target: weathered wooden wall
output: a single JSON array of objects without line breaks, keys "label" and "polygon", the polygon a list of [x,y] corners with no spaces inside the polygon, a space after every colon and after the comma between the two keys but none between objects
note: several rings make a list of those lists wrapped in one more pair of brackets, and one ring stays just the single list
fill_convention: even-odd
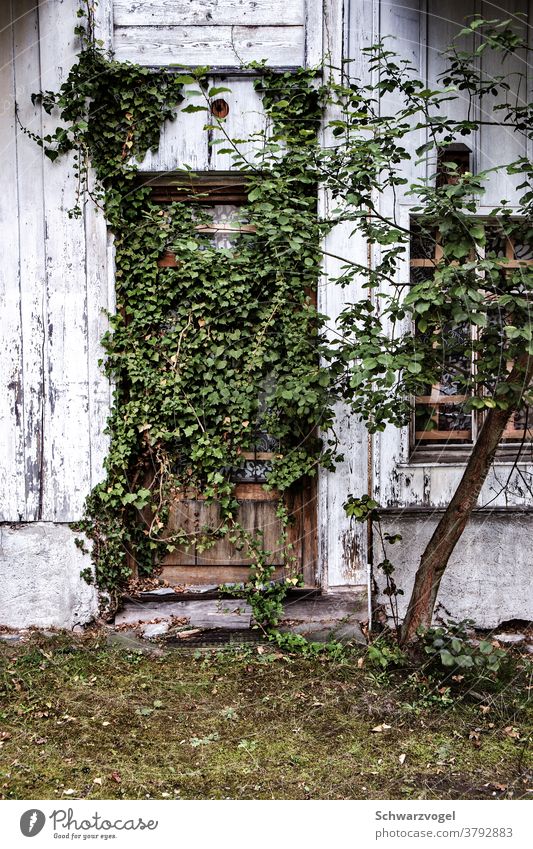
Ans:
[{"label": "weathered wooden wall", "polygon": [[267,60],[272,67],[294,67],[319,63],[321,56],[321,36],[320,29],[322,0],[148,0],[113,0],[112,38],[117,57],[152,66],[167,65],[198,65],[235,68],[253,61]]},{"label": "weathered wooden wall", "polygon": [[53,163],[44,157],[40,148],[22,131],[21,124],[37,134],[45,133],[57,125],[57,118],[32,105],[30,95],[43,89],[57,89],[69,71],[78,46],[73,38],[76,4],[70,0],[37,3],[30,0],[0,3],[0,106],[2,113],[0,136],[3,188],[0,198],[0,230],[3,250],[0,268],[0,313],[2,321],[0,415],[0,521],[70,521],[79,517],[86,494],[100,478],[107,444],[103,431],[110,400],[109,386],[99,370],[100,344],[105,322],[103,311],[113,303],[108,290],[106,225],[89,204],[80,219],[68,219],[67,210],[75,204],[75,182],[72,176],[72,162],[61,160]]},{"label": "weathered wooden wall", "polygon": [[[85,497],[101,476],[108,441],[104,431],[110,404],[110,388],[99,367],[100,340],[106,325],[105,311],[114,309],[112,249],[104,220],[91,203],[85,204],[81,218],[68,218],[68,212],[77,202],[72,160],[61,158],[52,163],[23,131],[21,125],[40,135],[54,129],[58,120],[30,102],[32,92],[57,89],[65,78],[80,46],[73,34],[78,3],[73,0],[9,0],[0,4],[0,44],[2,60],[0,71],[0,151],[4,181],[0,202],[0,218],[3,260],[0,269],[0,306],[2,317],[0,430],[0,522],[71,521],[80,518]],[[230,112],[226,125],[228,136],[242,136],[264,125],[264,114],[251,79],[235,77],[244,61],[265,59],[277,67],[320,60],[322,35],[321,0],[224,0],[218,2],[101,0],[98,7],[99,34],[118,57],[144,63],[214,65],[229,68]],[[144,171],[170,171],[186,166],[199,171],[232,169],[231,156],[218,153],[216,139],[222,133],[204,131],[205,114],[180,116],[162,129],[160,149],[141,164]],[[146,47],[160,51],[162,37],[170,38],[171,52],[148,56]],[[234,51],[242,40],[243,54]]]},{"label": "weathered wooden wall", "polygon": [[[359,585],[365,582],[367,551],[366,529],[359,525],[354,527],[346,517],[342,506],[348,495],[367,485],[367,440],[365,427],[356,421],[339,405],[336,432],[344,459],[334,473],[320,472],[317,503],[309,503],[308,510],[318,510],[319,580],[323,587]],[[229,114],[222,131],[204,131],[205,113],[178,114],[175,120],[163,126],[158,151],[148,154],[141,165],[143,171],[170,172],[186,164],[198,171],[228,171],[233,168],[231,154],[220,153],[216,142],[225,135],[230,138],[245,138],[268,127],[260,96],[254,89],[252,79],[236,75],[236,70],[230,70],[223,78],[214,76],[211,82],[215,85],[221,82],[232,90],[223,95],[229,106]],[[317,11],[319,3],[307,3],[307,27],[308,63],[313,49],[313,62],[318,62],[322,53],[330,55],[333,66],[341,67],[345,43],[344,8],[342,3],[325,3],[323,26]],[[349,239],[345,228],[337,228],[326,238],[325,250],[330,253],[353,257],[357,261],[366,262],[366,244]],[[357,286],[342,292],[326,286],[323,281],[318,290],[318,306],[320,311],[330,316],[333,324],[345,301],[357,297]],[[251,143],[239,146],[240,153],[246,155],[253,165],[257,146]],[[325,259],[325,274],[335,274],[335,260]],[[319,199],[322,211],[327,212],[329,198],[322,192]],[[270,4],[270,20],[278,18],[278,4]],[[289,64],[298,64],[297,53],[292,52]],[[324,143],[331,143],[331,137],[325,132]],[[121,19],[115,11],[115,25]],[[147,7],[143,4],[143,16]],[[315,19],[310,17],[314,9]]]},{"label": "weathered wooden wall", "polygon": [[[110,404],[110,389],[98,366],[106,310],[114,308],[112,248],[104,221],[89,203],[81,218],[71,220],[66,213],[75,203],[75,184],[69,160],[50,162],[20,128],[14,112],[17,103],[21,123],[37,133],[54,128],[58,119],[31,105],[30,94],[41,89],[56,89],[65,77],[79,47],[73,36],[77,0],[7,0],[0,4],[0,112],[0,154],[2,158],[0,301],[3,340],[0,346],[0,522],[69,522],[80,517],[85,496],[100,478],[107,445],[104,427]],[[151,65],[215,65],[214,83],[222,79],[232,89],[225,97],[231,109],[225,127],[228,136],[240,136],[265,126],[265,116],[252,79],[242,74],[241,62],[264,58],[277,68],[316,64],[325,52],[338,68],[343,57],[351,56],[353,73],[365,73],[360,50],[381,35],[395,35],[397,47],[432,84],[440,67],[439,49],[458,28],[458,21],[475,8],[492,17],[500,7],[448,0],[440,5],[434,0],[326,0],[189,0],[99,0],[99,33],[118,56]],[[362,584],[367,554],[364,528],[351,528],[341,507],[348,493],[363,494],[369,485],[367,440],[365,428],[339,407],[338,435],[345,459],[335,474],[321,474],[318,493],[319,541],[323,585]],[[372,471],[376,496],[386,505],[438,506],[445,503],[462,467],[410,463],[407,436],[392,429],[374,442]],[[217,152],[217,132],[204,130],[204,113],[180,115],[162,129],[160,149],[142,162],[143,171],[171,172],[186,166],[198,171],[231,171],[231,156]],[[483,169],[503,143],[510,158],[517,156],[518,143],[487,124],[476,141],[476,166]],[[326,251],[366,262],[367,246],[339,227],[327,238]],[[358,287],[342,292],[320,285],[319,308],[334,320],[346,299],[357,297]],[[488,502],[506,468],[497,466],[481,497]],[[409,199],[399,196],[398,213],[408,222]],[[505,187],[494,180],[487,204],[500,197]],[[513,0],[512,13],[526,8],[527,0]],[[335,272],[335,259],[327,257],[325,272]],[[321,209],[327,209],[329,197],[320,195]],[[525,503],[518,493],[514,503]]]},{"label": "weathered wooden wall", "polygon": [[[6,309],[2,371],[10,388],[2,400],[0,427],[7,450],[0,459],[2,480],[2,521],[71,521],[80,517],[85,496],[101,476],[107,441],[103,433],[110,402],[109,387],[98,368],[99,343],[105,324],[104,310],[113,307],[113,265],[105,224],[89,203],[81,219],[68,219],[67,211],[75,203],[75,185],[69,160],[48,161],[15,123],[14,102],[19,103],[21,122],[37,133],[54,128],[56,120],[30,104],[30,92],[58,88],[72,63],[78,46],[73,36],[76,0],[25,0],[12,10],[9,3],[2,10],[4,54],[9,58],[2,70],[2,92],[5,99],[2,152],[9,179],[1,203],[7,238],[2,275]],[[99,35],[118,57],[148,64],[213,65],[226,72],[211,79],[232,88],[225,96],[230,110],[223,132],[230,137],[242,137],[265,127],[266,117],[251,77],[242,75],[242,62],[265,59],[276,68],[318,64],[325,49],[339,66],[344,46],[343,3],[327,4],[324,28],[321,0],[223,0],[216,2],[100,0],[98,11]],[[366,433],[339,409],[339,439],[346,458],[336,475],[322,475],[319,488],[321,571],[324,585],[362,583],[366,558],[366,536],[358,527],[355,537],[342,509],[343,500],[366,476]],[[216,142],[223,133],[204,129],[205,113],[181,114],[162,128],[159,150],[146,156],[141,171],[171,172],[186,166],[196,171],[230,171],[233,165],[230,154],[220,153]],[[343,301],[322,286],[319,293],[320,306],[335,316]],[[340,230],[329,237],[330,250],[347,238]],[[348,246],[363,258],[365,245]],[[253,158],[253,143],[244,151]]]},{"label": "weathered wooden wall", "polygon": [[[343,506],[349,494],[361,495],[367,492],[371,481],[368,474],[368,438],[365,426],[355,418],[343,403],[337,406],[335,428],[339,451],[344,457],[334,472],[321,471],[319,478],[318,498],[319,546],[322,585],[331,587],[364,584],[366,580],[366,566],[368,558],[367,527],[347,519]],[[353,3],[349,6],[338,3],[328,3],[325,12],[324,53],[330,56],[334,77],[338,79],[343,59],[354,57],[351,67],[352,73],[365,78],[364,64],[361,60],[360,47],[372,43],[376,25],[375,16],[376,6],[371,2]],[[350,236],[352,228],[347,225],[338,225],[325,238],[324,277],[318,288],[318,310],[328,316],[332,335],[336,333],[335,320],[346,304],[361,297],[363,279],[343,289],[328,284],[326,279],[340,275],[344,257],[365,266],[368,254],[366,242],[362,238]],[[335,106],[330,104],[325,118],[322,142],[326,146],[334,144],[335,140],[327,126],[327,121],[338,117]],[[319,207],[321,214],[327,215],[339,204],[325,192],[319,194]],[[354,52],[347,49],[347,35],[352,29],[357,35],[357,48]]]},{"label": "weathered wooden wall", "polygon": [[[479,38],[464,37],[454,42],[466,20],[477,14],[487,19],[508,17],[531,45],[533,6],[530,0],[502,0],[498,3],[481,0],[385,0],[374,0],[379,10],[379,32],[381,37],[387,37],[387,46],[409,61],[417,75],[431,88],[438,85],[437,78],[447,64],[442,52],[453,43],[460,49],[469,50],[479,45]],[[473,169],[478,172],[514,159],[527,153],[527,147],[523,137],[497,125],[502,113],[492,111],[497,99],[483,98],[483,115],[478,104],[474,105],[474,118],[484,121],[479,131],[461,139],[473,149]],[[501,75],[522,73],[525,78],[518,91],[518,100],[523,102],[527,91],[531,92],[531,72],[524,54],[520,52],[503,60],[502,55],[487,50],[478,59],[478,69],[486,80]],[[488,184],[483,206],[491,208],[521,180],[518,176],[512,179],[501,174],[493,176]],[[448,102],[445,108],[449,116],[459,119],[467,117],[468,100],[460,94],[456,100]],[[356,52],[360,36],[352,30],[350,55]],[[426,172],[424,166],[410,167],[408,177]],[[393,93],[384,99],[384,107],[392,109],[395,99]],[[412,149],[426,140],[422,136],[418,142],[413,134]],[[358,0],[352,0],[352,6],[360,7]],[[516,76],[513,83],[518,87],[518,80]]]}]

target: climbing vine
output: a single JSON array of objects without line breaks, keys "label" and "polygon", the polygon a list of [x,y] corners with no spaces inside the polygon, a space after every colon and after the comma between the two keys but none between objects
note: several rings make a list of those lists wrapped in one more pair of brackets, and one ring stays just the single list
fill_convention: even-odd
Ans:
[{"label": "climbing vine", "polygon": [[[79,202],[72,214],[81,215],[86,201],[101,205],[113,234],[116,257],[116,310],[104,339],[105,369],[114,386],[114,401],[108,424],[110,447],[105,463],[105,479],[91,491],[80,528],[91,541],[96,583],[116,601],[135,564],[139,576],[151,575],[165,555],[179,547],[206,551],[224,537],[253,554],[253,565],[246,586],[232,589],[251,601],[257,623],[265,628],[277,624],[286,588],[298,581],[286,537],[291,518],[283,496],[305,476],[315,476],[319,464],[332,468],[336,454],[334,439],[323,443],[316,432],[331,429],[336,391],[336,369],[327,367],[333,356],[312,296],[320,271],[319,242],[328,226],[317,217],[315,155],[324,91],[315,85],[313,71],[277,74],[261,68],[256,84],[271,124],[269,135],[256,140],[257,155],[247,160],[230,137],[223,141],[245,179],[248,202],[240,217],[244,223],[228,248],[216,245],[208,231],[211,220],[206,198],[160,204],[139,178],[139,163],[148,150],[157,148],[162,124],[180,108],[185,112],[203,110],[211,123],[210,101],[226,89],[207,86],[207,68],[185,74],[151,70],[111,59],[94,39],[91,7],[77,30],[83,49],[59,92],[44,92],[39,96],[46,111],[58,110],[62,125],[43,139],[37,139],[50,159],[70,153],[79,183]],[[287,579],[274,582],[271,552],[264,550],[261,535],[246,531],[238,522],[234,480],[259,432],[267,432],[278,446],[266,477],[266,488],[277,492]],[[170,519],[173,506],[184,496],[216,506],[216,520],[194,532]],[[157,264],[165,253],[177,258],[172,267]],[[195,178],[183,176],[185,197]]]}]

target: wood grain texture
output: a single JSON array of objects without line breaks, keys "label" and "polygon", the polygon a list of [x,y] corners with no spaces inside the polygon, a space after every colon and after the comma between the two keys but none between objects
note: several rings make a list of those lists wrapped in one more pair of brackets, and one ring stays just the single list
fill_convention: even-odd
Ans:
[{"label": "wood grain texture", "polygon": [[0,373],[3,385],[0,394],[0,496],[2,500],[0,515],[3,521],[21,521],[26,515],[24,452],[23,367],[22,322],[20,306],[19,232],[17,223],[18,205],[17,136],[15,114],[16,90],[10,3],[2,3],[0,7],[0,100],[2,114],[0,121],[0,154],[2,158],[2,191],[0,197],[0,232],[2,236],[2,260],[0,264],[0,312],[2,324],[2,342],[0,346]]},{"label": "wood grain texture", "polygon": [[[527,56],[525,51],[518,51],[514,54],[503,58],[501,54],[495,54],[491,51],[486,51],[481,58],[481,69],[484,79],[492,80],[506,74],[512,93],[501,92],[497,95],[483,98],[481,118],[486,123],[482,126],[479,135],[479,154],[476,158],[476,166],[479,171],[510,163],[527,154],[527,142],[522,134],[516,133],[509,127],[498,126],[498,122],[504,121],[505,110],[495,110],[495,106],[516,100],[522,107],[531,96],[531,58]],[[499,204],[502,199],[511,197],[516,189],[523,181],[521,174],[511,176],[501,171],[497,171],[489,176],[483,203],[490,206]],[[507,9],[514,28],[527,40],[528,12],[531,16],[531,3],[527,0],[508,0],[502,4]],[[501,16],[506,12],[496,14],[493,3],[481,2],[481,14],[486,18]],[[520,74],[524,77],[519,85]]]},{"label": "wood grain texture", "polygon": [[[190,600],[180,600],[176,595],[176,600],[172,601],[150,603],[131,600],[116,614],[115,625],[133,624],[149,621],[156,618],[173,616],[179,619],[185,619],[194,627],[207,628],[240,629],[250,627],[251,609],[243,600],[236,599],[229,597],[217,599],[206,599],[201,597]],[[171,583],[181,585],[179,569],[172,573],[169,568],[165,578]],[[232,579],[231,574],[226,583],[233,583],[243,578],[238,572]],[[182,638],[187,639],[187,632],[182,632]],[[204,583],[199,579],[198,584]]]},{"label": "wood grain texture", "polygon": [[[68,218],[68,212],[76,203],[75,183],[72,158],[68,156],[44,163],[45,239],[46,265],[46,345],[47,349],[45,383],[43,519],[49,521],[72,521],[80,517],[85,498],[90,490],[90,450],[87,318],[86,260],[84,218]],[[59,0],[40,6],[40,41],[41,85],[43,89],[57,90],[68,74],[79,46],[73,35],[76,19],[74,5],[68,0]],[[57,116],[43,115],[43,131],[49,132],[57,127]]]},{"label": "wood grain texture", "polygon": [[[364,425],[356,421],[344,405],[338,404],[336,410],[335,434],[338,440],[338,450],[344,457],[333,473],[321,468],[318,480],[318,582],[325,589],[337,586],[357,585],[365,583],[366,561],[366,532],[363,526],[353,527],[342,508],[349,493],[361,495],[367,491],[367,439]],[[329,232],[324,241],[323,275],[318,286],[318,311],[329,317],[329,331],[335,335],[336,320],[346,303],[356,301],[360,295],[356,283],[342,289],[328,281],[340,274],[344,262],[334,257],[341,257],[365,264],[367,260],[367,245],[361,237],[351,235],[352,228],[347,225],[338,225]],[[327,3],[325,7],[324,50],[329,56],[335,79],[339,80],[344,56],[344,29],[342,4]],[[328,104],[321,141],[324,146],[336,143],[326,122],[339,117],[336,104]],[[319,214],[327,217],[336,205],[335,199],[323,189],[319,191]]]},{"label": "wood grain texture", "polygon": [[305,63],[307,67],[311,67],[318,66],[322,62],[324,53],[323,44],[323,32],[324,0],[305,0]]},{"label": "wood grain texture", "polygon": [[106,262],[107,244],[106,225],[91,205],[86,207],[84,218],[70,219],[67,212],[76,203],[74,170],[71,158],[51,163],[15,121],[15,101],[21,125],[38,134],[54,131],[58,116],[47,116],[31,102],[31,93],[44,89],[57,90],[65,78],[79,48],[72,31],[77,22],[76,5],[69,0],[38,4],[33,0],[19,0],[13,24],[9,15],[10,3],[1,5],[3,63],[0,76],[4,117],[0,128],[3,186],[0,209],[3,236],[1,286],[3,344],[0,349],[3,390],[0,394],[0,434],[3,450],[0,460],[1,518],[7,521],[71,521],[79,518],[90,487],[100,479],[108,439],[102,435],[110,405],[109,384],[99,370],[100,339],[106,323],[101,309],[110,303]]},{"label": "wood grain texture", "polygon": [[[471,50],[474,45],[472,37],[458,39],[458,33],[463,26],[466,12],[464,0],[447,0],[445,10],[439,0],[427,0],[427,56],[426,61],[428,86],[435,89],[439,84],[438,77],[446,69],[447,61],[443,53],[445,46],[454,43],[459,50]],[[461,120],[466,119],[468,112],[468,100],[461,92],[457,92],[458,98],[446,102],[446,115],[455,120]],[[463,140],[470,146],[472,139],[466,138]]]},{"label": "wood grain texture", "polygon": [[374,0],[359,0],[359,2],[349,2],[345,12],[345,25],[346,59],[350,62],[345,66],[350,76],[362,80],[364,85],[371,81],[367,66],[367,59],[361,50],[369,47],[376,41],[379,21],[379,3]]},{"label": "wood grain texture", "polygon": [[262,148],[262,138],[253,139],[253,135],[267,130],[267,119],[260,94],[253,88],[253,79],[229,77],[223,80],[215,77],[210,80],[210,85],[227,87],[231,90],[220,95],[228,103],[229,111],[227,118],[218,122],[208,114],[209,121],[218,128],[209,132],[209,169],[216,171],[229,171],[235,168],[234,154],[220,152],[229,149],[235,149],[235,153],[244,158],[246,166],[250,170],[261,168],[260,152]]},{"label": "wood grain texture", "polygon": [[[177,108],[174,120],[166,121],[162,128],[158,150],[148,153],[139,165],[141,171],[168,173],[169,177],[178,170],[230,172],[236,166],[232,153],[219,152],[232,149],[248,161],[251,169],[260,165],[256,155],[261,149],[260,141],[249,138],[254,134],[267,128],[267,122],[260,95],[253,89],[253,79],[226,76],[208,78],[208,88],[222,86],[231,90],[222,94],[229,107],[228,117],[218,123],[209,112],[184,113]],[[197,97],[183,101],[183,105],[207,105],[206,101]],[[217,127],[208,130],[206,126]]]},{"label": "wood grain texture", "polygon": [[132,61],[149,66],[174,65],[178,67],[194,66],[237,67],[253,61],[266,60],[270,67],[298,67],[304,63],[304,28],[300,26],[290,27],[205,26],[201,27],[168,26],[160,27],[119,27],[114,30],[114,48],[117,59]]},{"label": "wood grain texture", "polygon": [[[263,532],[263,548],[273,553],[268,562],[280,564],[283,560],[283,550],[279,548],[279,539],[281,535],[281,525],[276,516],[276,502],[246,499],[242,498],[237,515],[237,521],[245,530],[253,533],[259,530]],[[188,551],[181,546],[165,557],[164,564],[190,565],[201,566],[207,569],[230,565],[250,565],[254,560],[254,556],[247,546],[239,549],[224,536],[208,550],[200,551],[193,544]],[[208,504],[199,500],[189,501],[175,501],[171,509],[169,524],[169,531],[181,528],[190,534],[201,535],[203,528],[216,528],[220,523],[220,509],[216,503]]]},{"label": "wood grain texture", "polygon": [[[447,461],[445,450],[440,459],[424,462],[422,458],[411,459],[409,429],[388,428],[373,438],[373,495],[383,507],[407,507],[431,509],[448,505],[465,466],[461,460]],[[445,7],[433,0],[406,2],[381,4],[380,35],[394,34],[398,38],[389,45],[410,61],[429,87],[433,87],[445,65],[441,53],[458,32],[466,16],[475,12],[474,3],[449,0]],[[518,137],[494,124],[482,126],[481,131],[463,140],[474,149],[474,172],[493,166],[496,155],[506,161],[525,153],[525,147]],[[527,494],[519,482],[520,472],[512,472],[509,497],[504,494],[503,485],[509,476],[510,466],[497,459],[480,494],[479,503],[500,507],[527,503]],[[489,189],[478,212],[487,215],[503,196],[512,197],[515,178],[495,174],[490,180]],[[486,17],[511,16],[518,26],[517,12],[527,12],[531,20],[531,0],[506,0],[497,7],[487,2],[479,11]],[[389,196],[382,196],[380,210],[384,216],[396,215],[401,226],[409,227],[409,207],[412,202],[400,189],[398,193],[399,204]],[[485,54],[483,72],[489,76],[525,69],[523,57],[519,56],[507,60],[504,67],[497,57]],[[404,174],[409,183],[435,170],[434,163],[414,165],[414,161],[406,166]],[[446,107],[451,116],[458,119],[465,114],[466,102],[460,99]],[[409,270],[405,262],[400,264],[396,278],[398,283],[408,280]],[[485,120],[497,122],[501,113],[492,112],[487,100],[487,113],[481,117]],[[520,471],[528,477],[531,473],[531,464],[523,463]],[[458,47],[466,49],[473,46],[473,40],[460,41]],[[394,104],[384,99],[388,112]],[[532,86],[528,70],[528,91]],[[421,138],[415,143],[422,144],[425,139]]]},{"label": "wood grain texture", "polygon": [[[18,224],[20,260],[20,305],[22,348],[24,459],[25,512],[24,518],[31,521],[41,518],[42,497],[43,437],[43,417],[44,413],[43,394],[45,343],[44,312],[45,286],[43,169],[43,152],[18,126],[16,141],[18,193]],[[19,119],[23,126],[37,134],[42,133],[41,109],[31,103],[31,94],[40,86],[39,69],[39,26],[35,0],[21,0],[16,5],[17,15],[13,25],[14,71]]]},{"label": "wood grain texture", "polygon": [[259,26],[304,25],[304,0],[113,0],[114,26],[171,26],[175,25],[188,26],[213,26],[242,25]]},{"label": "wood grain texture", "polygon": [[102,211],[90,202],[84,206],[84,231],[86,254],[86,293],[87,315],[86,329],[87,339],[88,419],[90,462],[90,487],[92,488],[104,478],[104,462],[109,446],[109,436],[104,433],[112,402],[110,383],[98,361],[105,359],[101,340],[109,325],[107,314],[114,311],[114,293],[109,293],[108,280],[108,262],[107,227]]},{"label": "wood grain texture", "polygon": [[[200,172],[208,170],[209,164],[208,141],[208,133],[203,128],[209,121],[209,114],[205,112],[182,113],[179,108],[175,113],[174,120],[168,120],[162,125],[159,143],[157,150],[148,152],[144,158],[139,164],[139,171],[144,172],[159,172],[171,174],[176,171],[187,169]],[[197,98],[184,101],[183,106],[193,103],[195,105],[205,105]]]},{"label": "wood grain texture", "polygon": [[113,28],[114,0],[98,0],[94,7],[95,37],[103,43],[103,49],[107,51],[112,50],[113,44]]},{"label": "wood grain texture", "polygon": [[[238,485],[235,492],[240,502],[236,520],[245,530],[259,537],[263,549],[270,552],[269,563],[282,566],[288,556],[293,559],[284,570],[289,575],[303,575],[305,586],[313,588],[316,584],[316,484],[311,480],[286,497],[290,520],[287,551],[280,543],[282,528],[276,513],[277,501],[265,493],[260,484]],[[254,553],[246,546],[239,548],[226,537],[216,541],[211,549],[201,551],[193,544],[187,549],[181,546],[166,556],[163,563],[165,569],[179,567],[185,584],[196,583],[194,576],[201,575],[203,579],[202,583],[216,584],[229,579],[221,577],[222,571],[239,567],[246,578],[246,571],[255,561]],[[187,533],[200,535],[205,527],[216,528],[220,523],[220,509],[216,503],[209,504],[201,500],[175,499],[171,509],[169,523],[169,532],[182,527]]]},{"label": "wood grain texture", "polygon": [[[250,571],[247,565],[209,567],[190,565],[183,566],[165,563],[161,571],[161,578],[173,586],[187,587],[194,586],[218,586],[222,584],[243,583],[249,580]],[[283,577],[283,569],[274,569],[273,578],[278,579]]]},{"label": "wood grain texture", "polygon": [[[427,76],[427,17],[424,6],[424,0],[400,0],[400,2],[386,0],[380,6],[380,23],[379,38],[387,36],[387,48],[399,54],[401,58],[408,61],[413,70],[411,74],[420,76],[424,81]],[[428,136],[423,128],[410,133],[402,139],[402,143],[412,158],[412,163],[407,164],[407,171],[418,158],[415,152],[418,147],[426,142]],[[387,92],[381,100],[380,114],[394,117],[404,105],[403,99],[394,91]],[[402,201],[409,186],[400,186],[396,195]],[[417,170],[417,174],[426,174],[426,166],[424,162]],[[410,121],[413,126],[417,123],[413,116]]]}]

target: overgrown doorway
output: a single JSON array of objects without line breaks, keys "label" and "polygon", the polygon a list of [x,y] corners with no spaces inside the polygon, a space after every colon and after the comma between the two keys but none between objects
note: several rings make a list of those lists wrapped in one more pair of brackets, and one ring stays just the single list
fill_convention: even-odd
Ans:
[{"label": "overgrown doorway", "polygon": [[[277,490],[265,488],[271,464],[282,447],[263,425],[264,401],[260,392],[257,420],[253,425],[248,443],[241,446],[242,463],[231,472],[238,504],[235,520],[268,554],[267,562],[275,566],[273,578],[299,577],[308,589],[317,585],[317,492],[316,477],[304,476],[284,493],[283,501],[289,516],[289,524],[285,534],[278,511],[280,496]],[[220,504],[204,499],[195,489],[176,492],[169,509],[168,524],[169,535],[184,530],[189,540],[197,540],[192,544],[178,545],[163,558],[161,577],[172,586],[185,591],[190,587],[211,587],[247,581],[255,557],[253,548],[229,532],[219,533],[227,521],[221,515]],[[186,182],[181,175],[173,181],[168,175],[153,175],[148,182],[152,188],[152,199],[164,207],[178,201],[197,205],[210,219],[198,224],[197,231],[222,251],[231,251],[239,238],[254,239],[255,229],[246,220],[247,187],[242,176],[216,175],[197,177]],[[173,249],[168,249],[159,257],[159,267],[172,269],[180,267],[180,258]],[[316,291],[309,291],[310,302],[316,307]],[[212,537],[207,547],[205,542],[206,534]]]}]

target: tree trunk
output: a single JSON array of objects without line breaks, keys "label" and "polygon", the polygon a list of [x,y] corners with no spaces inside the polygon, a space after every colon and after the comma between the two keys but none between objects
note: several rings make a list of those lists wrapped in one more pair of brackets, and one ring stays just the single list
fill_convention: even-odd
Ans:
[{"label": "tree trunk", "polygon": [[[503,410],[493,409],[489,411],[473,449],[461,480],[452,498],[422,555],[401,632],[401,643],[405,644],[414,640],[419,626],[430,626],[441,579],[454,549],[461,536],[473,510],[492,463],[493,458],[507,423],[516,408]],[[521,384],[525,387],[529,386],[533,377],[533,359],[525,353],[508,375],[507,384]]]}]

